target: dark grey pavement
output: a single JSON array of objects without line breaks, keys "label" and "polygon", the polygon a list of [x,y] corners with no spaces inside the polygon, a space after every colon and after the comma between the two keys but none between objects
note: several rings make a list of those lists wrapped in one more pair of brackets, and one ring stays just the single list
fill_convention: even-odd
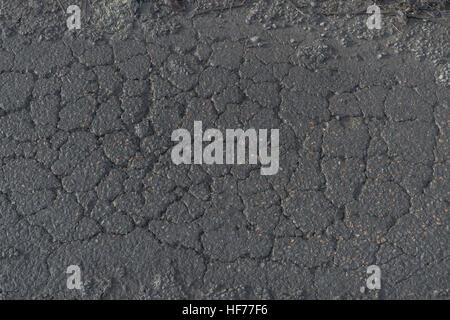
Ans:
[{"label": "dark grey pavement", "polygon": [[[164,1],[4,0],[0,6],[0,299],[229,299],[448,299],[450,291],[449,187],[450,85],[449,17],[435,0],[427,10],[405,10],[408,19],[396,14],[390,1],[379,1],[383,9],[381,30],[368,30],[365,11],[371,1],[224,1],[214,0],[182,1],[182,8]],[[272,176],[260,175],[259,165],[177,165],[171,161],[171,133],[178,128],[192,129],[194,121],[202,121],[204,128],[280,129],[280,171]],[[73,3],[81,8],[82,20],[81,30],[68,31],[66,8]],[[66,268],[71,265],[81,266],[82,290],[68,290]],[[370,264],[381,268],[381,290],[364,289]]]}]

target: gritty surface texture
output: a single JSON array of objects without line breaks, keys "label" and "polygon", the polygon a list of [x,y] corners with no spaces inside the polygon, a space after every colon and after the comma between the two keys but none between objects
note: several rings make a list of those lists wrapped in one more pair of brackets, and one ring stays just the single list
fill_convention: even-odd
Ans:
[{"label": "gritty surface texture", "polygon": [[[229,299],[372,299],[407,298],[448,299],[450,290],[449,227],[449,124],[450,114],[448,16],[441,6],[446,1],[400,1],[403,15],[391,10],[392,2],[380,1],[385,11],[382,30],[367,30],[365,10],[370,1],[234,1],[212,0],[184,1],[183,8],[161,1],[4,1],[0,6],[0,298],[67,299]],[[194,120],[203,121],[204,128],[280,128],[280,171],[275,176],[261,176],[258,165],[173,165],[170,156],[172,131],[177,128],[192,129]],[[382,289],[360,292],[367,279],[366,268],[375,263],[382,270]],[[82,30],[67,31],[65,7],[77,3],[82,11]],[[82,272],[83,290],[67,290],[67,266],[80,265]]]}]

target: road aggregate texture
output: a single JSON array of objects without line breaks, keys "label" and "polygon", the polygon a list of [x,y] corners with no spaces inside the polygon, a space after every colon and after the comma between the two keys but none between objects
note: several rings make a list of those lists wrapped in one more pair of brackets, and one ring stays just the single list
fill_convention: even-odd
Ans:
[{"label": "road aggregate texture", "polygon": [[[0,9],[0,299],[449,299],[450,290],[449,206],[450,68],[448,1],[376,1],[382,11],[382,28],[370,30],[366,27],[368,1],[240,0],[139,1],[135,0],[86,1],[69,0],[3,0]],[[260,175],[260,165],[175,165],[171,159],[171,134],[177,127],[192,130],[194,121],[202,121],[204,128],[280,129],[280,167],[277,175]],[[82,289],[68,290],[66,269],[72,264],[81,268]],[[68,5],[78,5],[81,10],[81,30],[67,30]],[[365,289],[370,264],[381,269],[381,289]]]}]

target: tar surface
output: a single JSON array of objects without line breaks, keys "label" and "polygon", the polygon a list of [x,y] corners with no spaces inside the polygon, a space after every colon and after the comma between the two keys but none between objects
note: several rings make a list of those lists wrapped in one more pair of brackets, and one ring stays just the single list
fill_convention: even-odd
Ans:
[{"label": "tar surface", "polygon": [[[3,0],[0,9],[0,299],[60,299],[372,299],[409,298],[448,299],[450,290],[449,225],[449,163],[450,107],[449,18],[445,1],[400,1],[397,8],[391,1],[377,1],[382,8],[383,28],[370,30],[366,27],[368,1],[244,1],[240,0],[142,1]],[[280,130],[280,170],[273,176],[261,176],[259,165],[175,165],[171,159],[171,133],[178,128],[192,129],[194,121],[202,121],[205,128],[276,128]],[[66,269],[72,264],[81,267],[82,290],[68,290]],[[66,7],[73,4],[81,7],[81,29],[68,31]],[[381,289],[364,291],[369,265],[381,268]]]}]

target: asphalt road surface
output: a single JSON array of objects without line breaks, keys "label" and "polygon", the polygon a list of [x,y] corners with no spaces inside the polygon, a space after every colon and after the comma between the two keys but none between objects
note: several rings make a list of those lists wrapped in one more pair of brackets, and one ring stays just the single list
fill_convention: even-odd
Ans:
[{"label": "asphalt road surface", "polygon": [[[0,9],[0,299],[448,299],[450,288],[449,207],[450,65],[448,4],[444,1],[377,1],[381,8],[381,29],[368,29],[366,9],[372,1],[233,1],[229,0],[149,1],[3,0]],[[279,129],[279,171],[273,175],[261,175],[260,164],[174,164],[171,158],[173,130],[184,128],[192,133],[194,121],[202,121],[204,129]],[[68,30],[69,5],[78,5],[81,13],[81,29]],[[367,267],[374,265],[379,269],[380,288],[367,286]],[[79,271],[67,272],[69,266],[79,266]],[[68,281],[81,289],[68,287]]]}]

